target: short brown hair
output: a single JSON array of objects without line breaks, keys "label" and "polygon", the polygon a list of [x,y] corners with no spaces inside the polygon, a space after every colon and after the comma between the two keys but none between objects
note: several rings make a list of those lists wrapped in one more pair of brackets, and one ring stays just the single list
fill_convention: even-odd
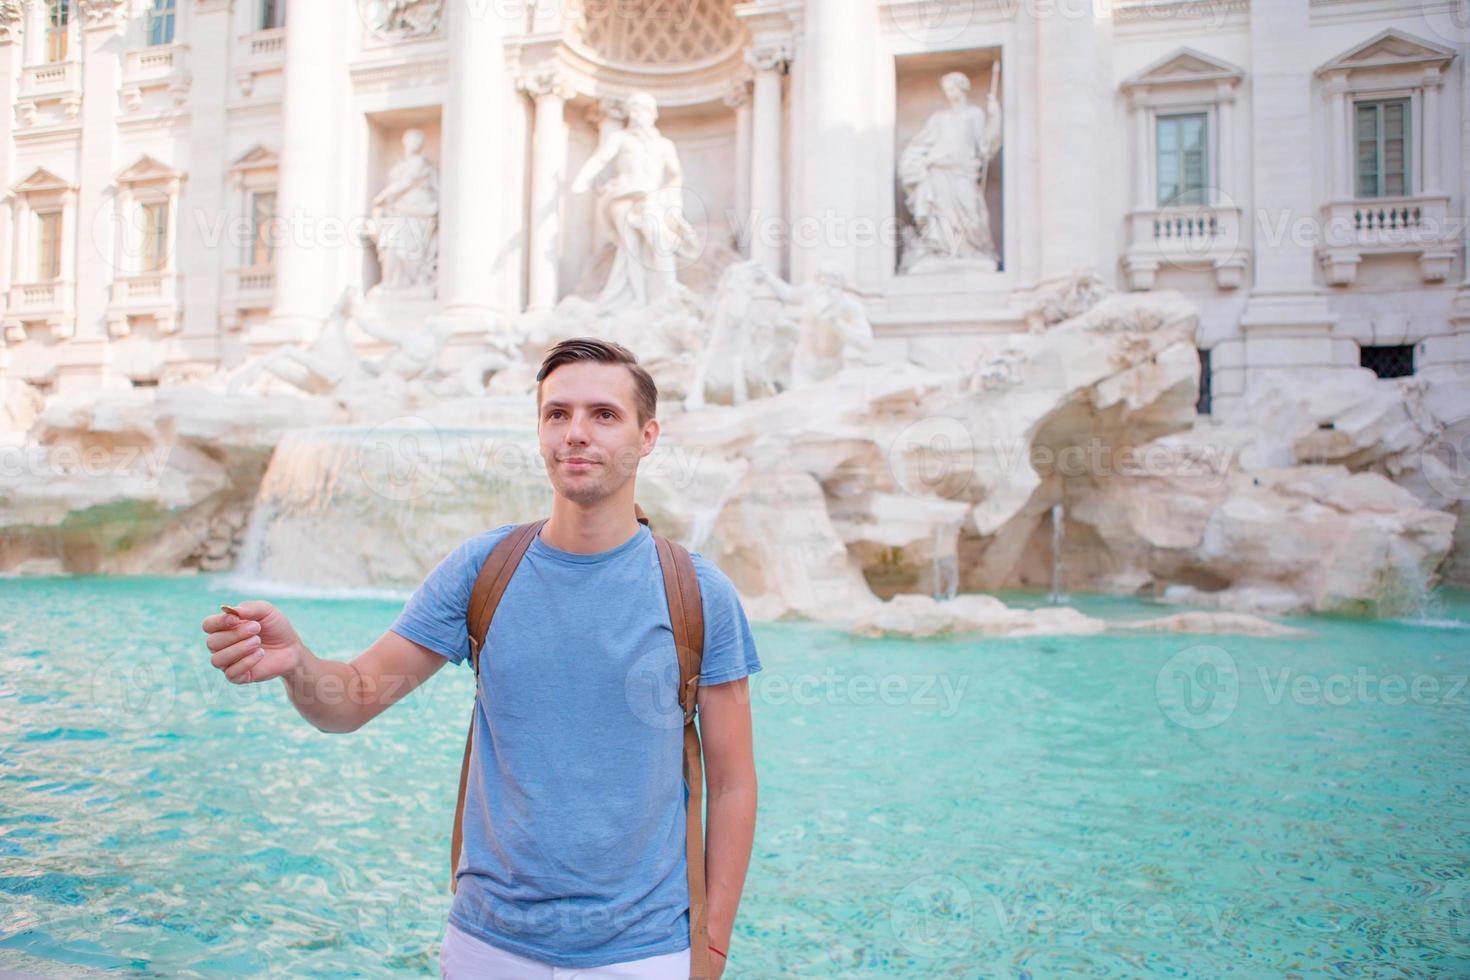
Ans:
[{"label": "short brown hair", "polygon": [[574,361],[585,361],[625,365],[635,379],[636,407],[640,427],[656,415],[657,399],[657,387],[651,375],[638,362],[636,355],[619,344],[592,337],[578,337],[559,342],[547,353],[536,376],[538,384],[537,401],[539,410],[541,399],[541,382],[558,367]]}]

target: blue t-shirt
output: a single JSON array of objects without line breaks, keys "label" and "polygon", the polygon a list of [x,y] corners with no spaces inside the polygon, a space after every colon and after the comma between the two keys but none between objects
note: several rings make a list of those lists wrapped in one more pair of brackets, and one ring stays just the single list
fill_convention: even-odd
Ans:
[{"label": "blue t-shirt", "polygon": [[[534,538],[503,594],[481,653],[471,766],[466,795],[461,856],[449,920],[463,931],[510,952],[562,967],[589,968],[683,950],[689,946],[686,828],[687,785],[682,775],[683,719],[677,700],[678,664],[659,559],[650,530],[640,523],[637,533],[618,547],[591,555],[566,552]],[[409,600],[391,630],[458,663],[470,663],[466,612],[475,580],[488,554],[516,525],[506,525],[470,538],[440,562]],[[749,624],[732,583],[718,568],[696,553],[692,557],[701,589],[705,637],[700,683],[707,686],[737,680],[761,669]]]}]

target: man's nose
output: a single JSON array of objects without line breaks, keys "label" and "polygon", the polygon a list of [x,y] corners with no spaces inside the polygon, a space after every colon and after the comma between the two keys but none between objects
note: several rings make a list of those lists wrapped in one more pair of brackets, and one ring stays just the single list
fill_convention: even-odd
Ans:
[{"label": "man's nose", "polygon": [[587,420],[581,413],[574,413],[569,422],[566,434],[567,442],[583,444],[587,442],[586,434]]}]

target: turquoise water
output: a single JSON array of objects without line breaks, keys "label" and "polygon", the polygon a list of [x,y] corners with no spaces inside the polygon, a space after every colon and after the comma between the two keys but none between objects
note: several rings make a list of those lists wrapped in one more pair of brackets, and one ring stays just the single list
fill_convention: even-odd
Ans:
[{"label": "turquoise water", "polygon": [[[1470,600],[1449,594],[1426,624],[1299,620],[1315,634],[1293,639],[1148,635],[946,642],[866,641],[797,623],[757,627],[765,670],[752,679],[761,798],[757,835],[727,976],[1453,976],[1470,974],[1470,690]],[[233,594],[206,578],[0,581],[0,968],[64,976],[104,970],[152,975],[433,975],[448,906],[446,849],[472,688],[468,670],[448,670],[355,735],[322,735],[294,714],[278,683],[234,688],[209,667],[197,621]],[[388,627],[398,601],[278,599],[319,655],[350,658]],[[1082,599],[1088,610],[1121,619],[1160,611],[1125,599]]]}]

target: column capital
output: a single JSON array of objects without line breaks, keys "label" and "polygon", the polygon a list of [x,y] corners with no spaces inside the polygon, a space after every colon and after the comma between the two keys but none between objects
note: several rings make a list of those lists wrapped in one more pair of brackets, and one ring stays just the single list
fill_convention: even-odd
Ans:
[{"label": "column capital", "polygon": [[784,73],[793,57],[791,40],[787,37],[757,38],[745,52],[745,62],[756,71],[776,71]]},{"label": "column capital", "polygon": [[114,29],[122,25],[126,18],[127,10],[127,0],[78,0],[80,11],[84,19],[85,30],[104,29]]},{"label": "column capital", "polygon": [[571,75],[557,67],[540,67],[520,72],[516,78],[516,87],[533,98],[545,96],[554,96],[566,102],[575,96],[577,91],[575,81]]}]

